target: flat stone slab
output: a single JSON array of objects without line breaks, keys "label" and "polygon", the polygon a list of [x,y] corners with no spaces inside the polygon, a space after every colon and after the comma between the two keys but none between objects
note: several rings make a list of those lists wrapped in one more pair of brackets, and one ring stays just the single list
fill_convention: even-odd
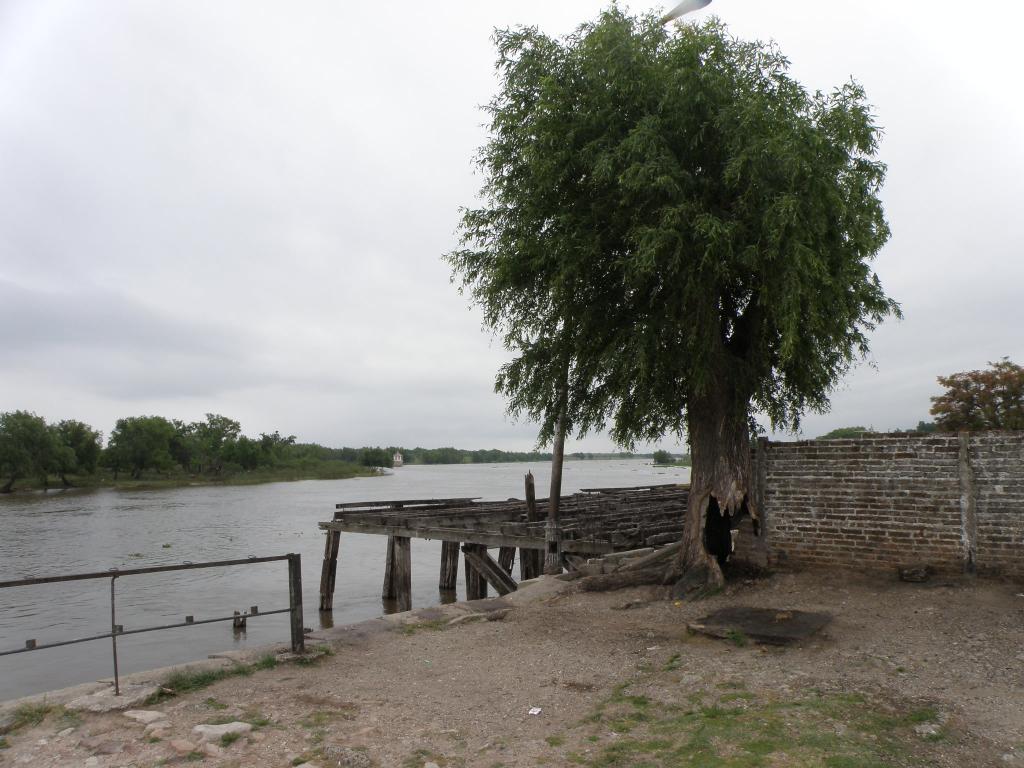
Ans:
[{"label": "flat stone slab", "polygon": [[202,742],[207,742],[219,739],[223,736],[228,735],[241,735],[250,732],[253,726],[246,722],[236,721],[231,723],[221,724],[204,724],[196,725],[192,730],[192,736]]},{"label": "flat stone slab", "polygon": [[692,631],[714,637],[737,640],[743,637],[759,643],[774,645],[789,645],[806,639],[818,632],[832,620],[832,614],[768,608],[728,607],[717,611],[688,625]]},{"label": "flat stone slab", "polygon": [[121,695],[116,696],[112,687],[84,696],[69,701],[65,706],[71,710],[85,711],[97,713],[102,713],[128,709],[137,707],[159,691],[159,687],[155,685],[121,685]]}]

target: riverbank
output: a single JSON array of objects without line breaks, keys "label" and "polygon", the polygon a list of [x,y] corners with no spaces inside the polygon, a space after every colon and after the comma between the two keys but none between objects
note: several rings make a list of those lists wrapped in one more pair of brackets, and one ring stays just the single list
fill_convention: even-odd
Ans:
[{"label": "riverbank", "polygon": [[380,468],[335,461],[321,461],[292,466],[280,466],[220,475],[164,474],[153,474],[134,479],[122,472],[116,477],[105,470],[92,475],[69,476],[70,485],[65,486],[59,477],[50,477],[46,485],[37,480],[20,480],[8,495],[29,492],[87,489],[107,489],[128,491],[165,489],[197,486],[203,487],[240,486],[280,482],[289,482],[309,480],[335,480],[379,476],[385,472]]},{"label": "riverbank", "polygon": [[[200,761],[205,765],[447,767],[702,765],[732,768],[783,766],[1024,766],[1024,681],[1018,641],[1024,629],[1024,602],[1010,586],[983,581],[920,585],[816,573],[779,575],[755,582],[730,583],[724,592],[699,604],[665,601],[657,588],[588,595],[574,592],[572,583],[544,579],[505,599],[427,609],[313,634],[311,645],[324,645],[331,653],[307,662],[270,665],[147,705],[147,715],[71,714],[56,707],[7,736],[0,762],[41,766],[150,766]],[[773,648],[688,634],[685,623],[731,604],[828,611],[835,616],[825,633],[800,646]]]}]

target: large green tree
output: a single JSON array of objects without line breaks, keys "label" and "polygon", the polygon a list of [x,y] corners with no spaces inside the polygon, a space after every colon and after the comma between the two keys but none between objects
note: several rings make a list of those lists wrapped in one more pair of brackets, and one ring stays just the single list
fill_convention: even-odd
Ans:
[{"label": "large green tree", "polygon": [[77,420],[63,420],[50,427],[56,443],[53,469],[60,477],[65,486],[71,485],[67,478],[67,474],[91,474],[95,472],[102,447],[102,434],[89,425]]},{"label": "large green tree", "polygon": [[635,18],[614,7],[565,38],[552,38],[531,27],[497,32],[499,91],[488,107],[490,134],[478,160],[485,181],[479,206],[463,212],[463,247],[448,256],[456,277],[515,356],[498,374],[495,388],[508,397],[510,411],[537,419],[542,443],[554,437],[559,423],[572,434],[604,428],[623,446],[685,432],[692,449],[692,487],[677,575],[687,574],[681,587],[722,581],[706,522],[756,511],[749,495],[752,416],[762,412],[775,427],[794,427],[806,409],[824,410],[833,385],[868,348],[868,332],[899,307],[886,296],[869,263],[890,235],[878,196],[885,169],[875,158],[879,134],[861,87],[852,81],[826,94],[808,91],[788,74],[788,61],[774,45],[735,39],[718,20],[667,31],[654,16]]},{"label": "large green tree", "polygon": [[35,478],[40,480],[45,487],[48,472],[54,463],[57,449],[57,443],[43,418],[27,411],[0,412],[0,482],[3,482],[0,492],[5,493],[11,492],[17,480],[25,478]]},{"label": "large green tree", "polygon": [[166,471],[173,467],[174,461],[171,455],[171,443],[176,434],[175,426],[165,418],[157,416],[139,416],[118,419],[110,437],[107,452],[107,461],[115,470],[115,474],[122,467],[130,468],[132,478],[139,478],[144,470],[151,469]]}]

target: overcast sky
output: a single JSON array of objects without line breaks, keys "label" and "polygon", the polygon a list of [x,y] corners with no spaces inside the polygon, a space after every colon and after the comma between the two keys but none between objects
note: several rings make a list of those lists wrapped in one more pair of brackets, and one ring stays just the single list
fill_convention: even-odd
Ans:
[{"label": "overcast sky", "polygon": [[[533,23],[551,34],[564,34],[605,7],[600,1],[369,3],[190,0],[0,0],[0,410],[29,409],[51,420],[79,417],[108,433],[119,416],[153,414],[192,420],[212,411],[238,418],[249,435],[276,429],[325,444],[531,448],[536,429],[507,419],[492,376],[507,355],[452,285],[441,255],[453,248],[459,206],[471,204],[480,185],[471,159],[485,138],[480,107],[495,91],[493,28]],[[938,374],[981,367],[1005,355],[1024,363],[1024,156],[1019,39],[1024,13],[1018,3],[716,0],[695,19],[714,11],[741,37],[775,38],[791,60],[794,74],[810,89],[827,89],[853,76],[864,85],[885,133],[880,156],[890,167],[883,198],[894,235],[875,263],[885,289],[904,306],[905,320],[890,322],[873,336],[872,366],[861,366],[838,387],[830,414],[805,418],[806,437],[852,423],[892,430],[926,419]],[[568,444],[568,450],[610,450],[610,440],[601,434]]]}]

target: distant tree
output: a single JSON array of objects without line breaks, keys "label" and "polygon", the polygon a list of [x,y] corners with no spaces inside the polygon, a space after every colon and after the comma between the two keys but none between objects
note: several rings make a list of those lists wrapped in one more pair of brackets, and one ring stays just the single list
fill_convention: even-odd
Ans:
[{"label": "distant tree", "polygon": [[393,466],[393,454],[388,452],[386,449],[378,447],[372,448],[367,447],[360,450],[359,459],[359,463],[364,466],[371,467],[387,467],[389,468]]},{"label": "distant tree", "polygon": [[1007,357],[997,362],[990,362],[988,370],[975,370],[938,377],[938,381],[947,391],[941,395],[931,398],[933,404],[929,413],[934,416],[937,429],[944,431],[1003,429],[1008,430],[1024,430],[1024,368],[1012,362]]},{"label": "distant tree", "polygon": [[864,434],[875,434],[873,429],[861,426],[850,426],[837,428],[817,438],[822,440],[831,439],[848,439],[857,438]]},{"label": "distant tree", "polygon": [[11,492],[17,480],[25,478],[37,478],[45,485],[48,472],[54,462],[57,444],[44,419],[27,411],[0,412],[0,478],[6,478],[6,483],[0,488],[0,492],[7,493]]},{"label": "distant tree", "polygon": [[653,464],[671,464],[674,460],[672,455],[667,450],[655,450],[653,454]]},{"label": "distant tree", "polygon": [[530,26],[496,33],[498,92],[487,108],[490,134],[478,157],[484,181],[480,206],[463,212],[463,248],[449,255],[456,277],[483,310],[484,322],[500,334],[514,358],[497,374],[496,389],[507,396],[510,411],[538,421],[540,442],[547,443],[563,431],[581,434],[606,427],[621,445],[686,433],[693,457],[692,487],[676,573],[680,592],[722,583],[722,540],[709,552],[704,528],[710,515],[756,514],[751,489],[750,437],[754,412],[764,412],[774,427],[796,427],[805,410],[825,410],[833,386],[868,349],[868,332],[899,307],[886,296],[869,263],[890,236],[878,196],[886,168],[876,157],[879,135],[862,87],[850,81],[827,94],[804,87],[790,75],[788,59],[774,45],[737,39],[718,21],[666,30],[656,15],[635,19],[613,4],[600,18],[557,40]]},{"label": "distant tree", "polygon": [[102,449],[102,434],[87,424],[76,420],[63,420],[50,428],[56,442],[54,469],[65,486],[71,485],[67,478],[68,474],[94,474]]},{"label": "distant tree", "polygon": [[200,466],[199,471],[211,474],[220,474],[223,467],[225,450],[238,439],[241,432],[240,422],[218,414],[207,413],[205,422],[197,422],[191,425],[191,431],[195,438],[195,443],[198,453],[197,459]]},{"label": "distant tree", "polygon": [[170,452],[171,442],[177,433],[174,425],[165,418],[157,416],[139,416],[119,419],[111,433],[108,448],[108,462],[116,471],[122,467],[130,469],[132,477],[136,479],[147,469],[166,471],[175,464]]}]

